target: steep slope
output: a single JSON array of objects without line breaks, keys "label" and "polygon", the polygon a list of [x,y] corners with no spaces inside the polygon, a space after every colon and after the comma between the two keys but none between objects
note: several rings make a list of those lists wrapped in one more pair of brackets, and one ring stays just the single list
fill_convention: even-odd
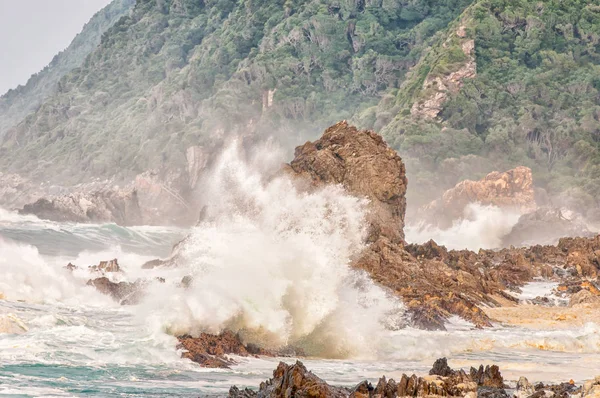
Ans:
[{"label": "steep slope", "polygon": [[367,111],[375,116],[362,125],[381,129],[386,138],[404,157],[413,182],[421,186],[425,197],[408,199],[414,203],[432,198],[433,194],[466,178],[479,178],[493,170],[503,170],[522,165],[532,168],[535,184],[547,189],[552,196],[569,196],[572,205],[585,210],[598,207],[600,151],[600,1],[548,0],[533,2],[521,0],[480,0],[466,10],[418,63],[400,89],[389,93],[377,106]]},{"label": "steep slope", "polygon": [[7,134],[0,148],[0,169],[65,183],[75,183],[97,176],[127,179],[140,172],[151,169],[185,170],[186,150],[193,146],[218,147],[228,135],[243,132],[247,135],[259,132],[295,142],[376,103],[381,93],[400,84],[407,69],[415,63],[431,36],[459,14],[471,2],[467,0],[430,1],[384,0],[354,1],[304,0],[300,1],[232,0],[166,0],[160,1],[138,0],[132,15],[122,19],[105,34],[100,45],[80,68],[60,82],[59,92],[47,100],[40,109]]},{"label": "steep slope", "polygon": [[48,66],[38,73],[32,76],[25,85],[9,91],[0,98],[0,139],[12,127],[19,123],[30,113],[34,111],[50,96],[56,93],[58,81],[66,74],[83,63],[85,59],[99,44],[102,34],[123,16],[127,14],[134,6],[136,0],[115,0],[93,16],[83,29],[73,40],[69,47],[55,56]]}]

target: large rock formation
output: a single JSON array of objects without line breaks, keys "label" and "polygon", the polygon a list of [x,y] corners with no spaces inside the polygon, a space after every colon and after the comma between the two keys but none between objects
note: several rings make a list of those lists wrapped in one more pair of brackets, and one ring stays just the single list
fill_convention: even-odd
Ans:
[{"label": "large rock formation", "polygon": [[[368,247],[351,263],[353,267],[367,271],[376,282],[390,289],[403,298],[416,326],[431,329],[443,329],[445,320],[452,315],[458,315],[480,327],[491,326],[491,321],[481,306],[499,306],[503,301],[515,299],[506,293],[507,288],[514,290],[537,277],[553,277],[553,267],[581,278],[597,277],[596,254],[597,238],[587,239],[562,240],[558,247],[537,246],[527,249],[493,251],[484,249],[478,253],[467,251],[449,251],[432,241],[422,245],[404,245],[402,228],[404,223],[406,181],[404,165],[396,153],[390,149],[376,133],[369,131],[359,131],[344,121],[327,129],[322,138],[297,148],[294,159],[290,164],[290,174],[317,186],[331,183],[343,185],[350,194],[370,198]],[[457,217],[468,203],[475,202],[513,208],[525,212],[535,207],[531,170],[524,166],[504,173],[491,173],[481,181],[465,181],[446,193],[442,199],[430,207],[438,217],[446,213]]]},{"label": "large rock formation", "polygon": [[441,198],[432,202],[421,209],[421,216],[431,223],[443,227],[449,227],[453,221],[462,218],[466,207],[471,203],[479,203],[485,205],[492,205],[525,213],[531,212],[536,209],[536,204],[534,194],[532,173],[530,168],[521,166],[503,173],[495,171],[478,181],[466,180],[461,182],[443,194]]},{"label": "large rock formation", "polygon": [[396,152],[390,148],[379,135],[371,131],[360,131],[344,121],[328,128],[320,139],[314,142],[309,142],[295,149],[295,157],[290,166],[297,176],[309,179],[314,185],[341,184],[350,194],[370,199],[370,211],[368,216],[369,228],[368,242],[374,242],[380,237],[385,237],[395,244],[403,241],[404,236],[403,232],[406,203],[405,195],[407,186],[404,164]]}]

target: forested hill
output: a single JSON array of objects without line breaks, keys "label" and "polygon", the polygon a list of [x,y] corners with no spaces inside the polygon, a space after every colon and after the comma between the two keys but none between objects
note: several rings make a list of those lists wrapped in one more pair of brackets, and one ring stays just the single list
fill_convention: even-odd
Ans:
[{"label": "forested hill", "polygon": [[[547,189],[557,204],[564,204],[567,197],[570,205],[597,218],[600,193],[600,1],[566,0],[529,1],[525,0],[484,0],[473,3],[449,28],[446,34],[437,41],[414,69],[399,90],[390,90],[376,106],[362,113],[360,120],[365,125],[379,129],[408,162],[407,170],[411,172],[411,182],[420,188],[409,193],[433,196],[443,186],[449,187],[463,178],[477,178],[492,170],[506,170],[520,164],[533,168],[535,184]],[[413,196],[408,202],[426,199]]]},{"label": "forested hill", "polygon": [[116,0],[94,15],[90,21],[85,25],[81,33],[75,37],[69,47],[55,56],[48,66],[38,73],[32,76],[25,85],[9,91],[0,97],[0,140],[8,129],[20,122],[27,115],[38,108],[42,102],[57,91],[58,81],[66,74],[83,63],[86,56],[92,52],[100,42],[101,35],[118,20],[133,8],[136,0]]},{"label": "forested hill", "polygon": [[152,168],[184,166],[186,148],[194,145],[217,146],[225,135],[252,131],[274,133],[293,142],[317,135],[327,126],[376,104],[384,92],[400,85],[408,69],[415,64],[435,33],[446,28],[468,5],[468,0],[374,0],[342,1],[320,0],[138,0],[132,14],[122,19],[105,33],[100,44],[81,67],[61,80],[58,93],[49,98],[40,109],[11,131],[1,145],[0,168],[63,182],[80,182],[92,177],[128,176]]},{"label": "forested hill", "polygon": [[380,131],[408,163],[410,205],[433,198],[441,190],[465,178],[478,178],[490,170],[505,170],[521,164],[533,168],[535,184],[545,188],[553,195],[568,195],[579,209],[597,208],[600,186],[600,0],[335,0],[138,0],[131,14],[121,19],[103,35],[101,42],[80,66],[60,80],[57,90],[32,114],[10,130],[0,145],[0,169],[71,184],[97,177],[129,177],[149,169],[186,167],[186,150],[193,146],[216,149],[226,137],[237,133],[275,135],[285,142],[296,143],[317,136],[325,127],[345,118]]}]

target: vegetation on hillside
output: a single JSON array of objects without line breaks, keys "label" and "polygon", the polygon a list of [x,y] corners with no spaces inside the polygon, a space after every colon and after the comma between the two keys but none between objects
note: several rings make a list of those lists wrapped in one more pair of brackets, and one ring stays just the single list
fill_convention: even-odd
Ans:
[{"label": "vegetation on hillside", "polygon": [[577,0],[481,0],[471,6],[456,24],[468,17],[467,36],[474,39],[477,74],[475,78],[465,79],[461,89],[449,97],[438,117],[431,119],[414,116],[409,109],[422,93],[423,75],[439,64],[440,54],[448,54],[453,48],[442,46],[443,38],[438,41],[427,55],[400,89],[384,98],[371,112],[376,115],[373,125],[378,123],[385,135],[412,165],[412,183],[422,187],[422,193],[438,191],[440,186],[449,186],[466,177],[476,178],[493,169],[503,170],[519,165],[532,167],[536,185],[544,187],[553,195],[567,194],[579,209],[597,208],[600,188],[600,2]]},{"label": "vegetation on hillside", "polygon": [[47,67],[38,73],[32,76],[25,85],[9,91],[0,97],[0,140],[8,129],[14,126],[23,120],[25,116],[34,111],[50,96],[56,93],[58,81],[66,74],[83,63],[85,59],[97,46],[100,42],[101,35],[117,21],[131,10],[135,4],[135,0],[114,0],[106,7],[94,15],[90,21],[85,25],[81,33],[75,37],[69,47],[55,56]]},{"label": "vegetation on hillside", "polygon": [[469,0],[342,0],[274,0],[138,0],[131,16],[123,18],[104,35],[100,44],[81,67],[61,80],[58,93],[43,104],[41,108],[8,134],[0,150],[0,167],[66,182],[78,182],[90,177],[119,175],[125,177],[152,168],[185,166],[185,149],[194,145],[218,146],[228,134],[252,131],[274,134],[291,143],[317,135],[327,126],[376,104],[386,90],[399,87],[407,70],[416,62],[432,36],[460,14]]}]

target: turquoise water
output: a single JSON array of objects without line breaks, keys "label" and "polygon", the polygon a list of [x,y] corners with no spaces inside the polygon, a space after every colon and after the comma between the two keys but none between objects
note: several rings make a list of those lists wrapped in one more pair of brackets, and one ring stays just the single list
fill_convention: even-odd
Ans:
[{"label": "turquoise water", "polygon": [[[175,228],[151,227],[124,228],[113,225],[86,225],[53,223],[0,211],[0,291],[5,297],[0,303],[0,344],[0,396],[29,397],[103,397],[112,396],[135,397],[225,397],[231,385],[256,388],[260,382],[270,377],[279,360],[291,362],[293,358],[237,358],[240,364],[228,370],[204,369],[189,361],[181,358],[176,339],[164,331],[175,321],[190,322],[173,317],[182,315],[180,309],[165,312],[157,303],[187,303],[193,308],[198,290],[180,295],[180,290],[151,286],[150,299],[136,306],[122,307],[85,284],[89,276],[85,266],[116,257],[125,271],[123,278],[154,277],[153,271],[142,270],[141,266],[146,260],[169,255],[172,246],[189,232]],[[366,378],[374,382],[382,375],[399,379],[403,373],[426,373],[435,359],[448,356],[452,367],[464,367],[498,363],[507,380],[515,382],[521,374],[538,381],[585,380],[600,372],[600,326],[591,324],[581,328],[562,330],[530,330],[498,327],[482,331],[454,319],[447,332],[428,332],[405,328],[377,336],[380,349],[371,356],[352,356],[347,359],[304,359],[306,367],[333,384],[351,386]],[[200,235],[207,250],[224,241],[224,250],[235,253],[236,238],[227,239],[208,232]],[[248,247],[241,247],[242,254],[251,253],[262,261],[269,253],[252,250],[257,241],[251,240]],[[166,278],[178,281],[188,270],[167,271]],[[72,274],[62,268],[69,261],[85,269]],[[237,275],[223,274],[223,278],[235,279]],[[226,292],[222,297],[231,298],[234,292]],[[253,306],[260,312],[260,303],[252,302]],[[339,325],[355,329],[360,325]],[[535,347],[552,347],[543,350]],[[234,229],[229,233],[241,233]]]}]

